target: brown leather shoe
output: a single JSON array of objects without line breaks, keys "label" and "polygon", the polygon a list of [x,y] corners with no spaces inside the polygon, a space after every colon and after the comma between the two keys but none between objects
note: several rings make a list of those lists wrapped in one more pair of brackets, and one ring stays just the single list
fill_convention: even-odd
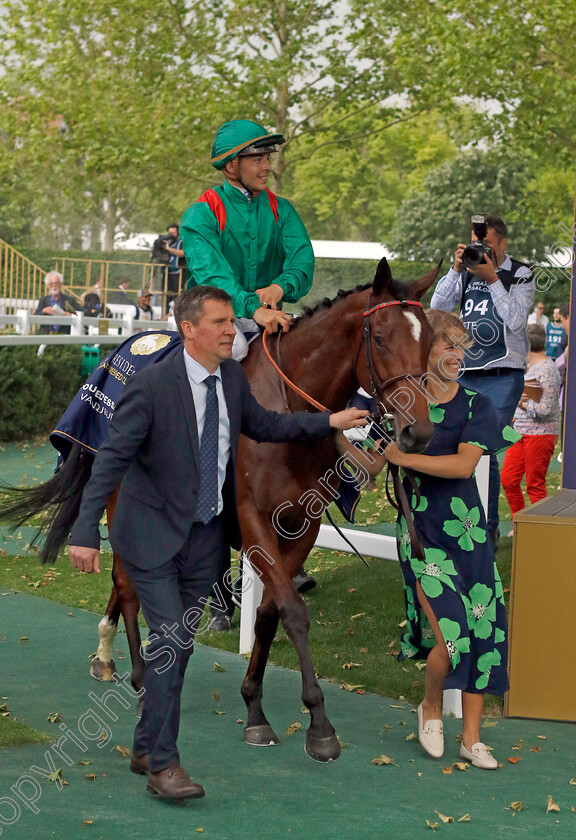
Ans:
[{"label": "brown leather shoe", "polygon": [[205,792],[202,786],[193,782],[183,768],[178,764],[174,764],[169,768],[155,772],[148,772],[148,781],[147,790],[163,798],[174,798],[178,799],[201,798],[205,796]]},{"label": "brown leather shoe", "polygon": [[133,752],[130,757],[130,770],[134,773],[140,775],[147,775],[149,769],[148,760],[148,753],[137,757]]}]

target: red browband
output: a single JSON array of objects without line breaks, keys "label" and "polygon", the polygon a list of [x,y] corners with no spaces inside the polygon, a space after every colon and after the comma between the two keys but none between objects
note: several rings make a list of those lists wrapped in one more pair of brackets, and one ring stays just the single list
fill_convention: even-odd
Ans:
[{"label": "red browband", "polygon": [[418,306],[423,308],[423,304],[418,301],[410,300],[395,300],[377,304],[377,305],[363,313],[364,317],[368,316],[377,310],[387,307],[395,305],[407,305]]}]

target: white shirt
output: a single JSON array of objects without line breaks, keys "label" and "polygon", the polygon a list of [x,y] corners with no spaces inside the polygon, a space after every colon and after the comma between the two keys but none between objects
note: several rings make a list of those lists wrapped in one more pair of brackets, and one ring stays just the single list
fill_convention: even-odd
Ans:
[{"label": "white shirt", "polygon": [[544,328],[546,327],[549,322],[549,319],[543,312],[538,322],[537,317],[537,312],[532,312],[529,316],[527,320],[527,324],[531,325],[532,324],[538,324]]},{"label": "white shirt", "polygon": [[[226,401],[225,399],[221,377],[220,367],[213,373],[217,377],[216,390],[219,406],[219,431],[218,454],[218,515],[223,510],[222,489],[226,475],[226,470],[230,452],[230,427]],[[183,353],[187,376],[191,389],[195,407],[199,442],[201,441],[205,417],[207,388],[204,381],[210,374],[207,370],[184,350]]]}]

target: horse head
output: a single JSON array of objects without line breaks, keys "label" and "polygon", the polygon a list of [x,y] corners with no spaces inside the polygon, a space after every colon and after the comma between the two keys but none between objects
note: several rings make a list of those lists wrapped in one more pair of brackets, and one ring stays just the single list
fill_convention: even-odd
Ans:
[{"label": "horse head", "polygon": [[425,449],[432,435],[433,429],[428,413],[428,403],[425,385],[425,376],[433,335],[419,300],[438,277],[441,264],[419,279],[407,284],[401,284],[393,280],[386,258],[379,263],[369,296],[368,305],[364,315],[364,353],[360,352],[357,361],[357,376],[362,387],[375,396],[382,412],[393,416],[396,440],[403,452],[420,452]]}]

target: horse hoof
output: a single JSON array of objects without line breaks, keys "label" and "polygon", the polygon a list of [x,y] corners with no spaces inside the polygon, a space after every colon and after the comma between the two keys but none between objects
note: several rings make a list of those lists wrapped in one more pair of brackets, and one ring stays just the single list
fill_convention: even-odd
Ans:
[{"label": "horse hoof", "polygon": [[258,746],[270,746],[279,744],[279,740],[272,728],[268,723],[263,725],[246,726],[244,730],[244,739],[246,744]]},{"label": "horse hoof", "polygon": [[107,662],[103,662],[96,656],[92,661],[90,671],[91,676],[100,681],[113,681],[116,670],[116,666],[114,660]]},{"label": "horse hoof", "polygon": [[317,761],[326,762],[335,760],[341,755],[341,744],[335,734],[324,738],[319,738],[311,735],[308,730],[306,737],[305,751],[309,757]]}]

